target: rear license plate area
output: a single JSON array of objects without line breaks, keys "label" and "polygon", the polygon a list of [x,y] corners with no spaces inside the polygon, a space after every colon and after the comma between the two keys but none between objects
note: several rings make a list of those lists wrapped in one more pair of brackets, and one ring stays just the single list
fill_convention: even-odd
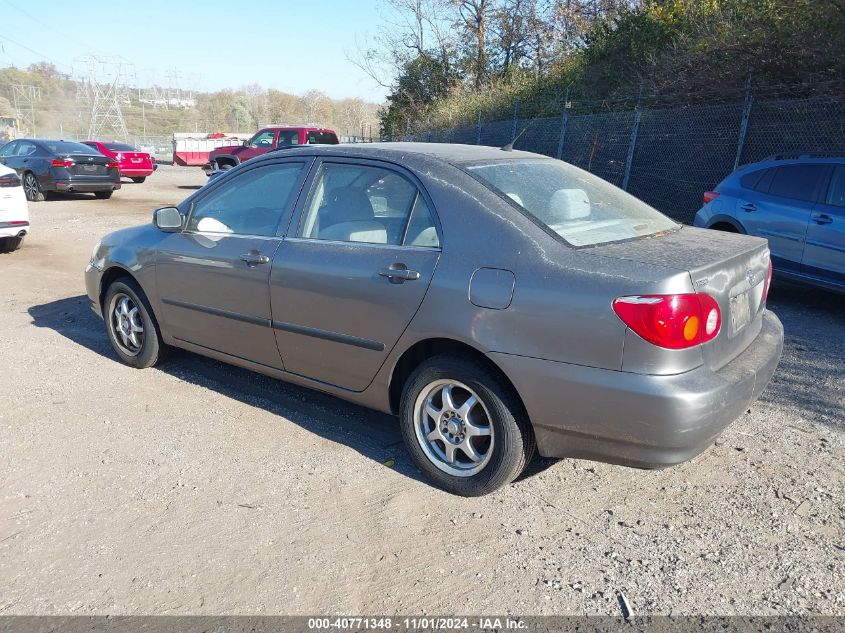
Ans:
[{"label": "rear license plate area", "polygon": [[748,324],[751,319],[749,293],[747,291],[730,298],[730,311],[731,333],[732,336]]},{"label": "rear license plate area", "polygon": [[83,165],[82,167],[85,172],[97,172],[98,170],[98,166],[96,165]]}]

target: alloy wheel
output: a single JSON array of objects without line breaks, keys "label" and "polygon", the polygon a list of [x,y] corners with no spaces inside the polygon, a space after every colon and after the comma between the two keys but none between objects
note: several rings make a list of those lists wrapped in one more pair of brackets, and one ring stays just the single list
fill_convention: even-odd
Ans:
[{"label": "alloy wheel", "polygon": [[126,294],[118,293],[112,298],[109,310],[109,322],[113,337],[119,348],[129,356],[136,356],[140,352],[144,342],[144,331],[143,322],[140,311],[133,298]]},{"label": "alloy wheel", "polygon": [[480,472],[488,463],[492,455],[494,443],[494,430],[488,410],[478,395],[465,384],[452,380],[438,380],[429,384],[420,393],[414,406],[414,427],[417,440],[425,455],[437,468],[453,476],[470,477]]},{"label": "alloy wheel", "polygon": [[29,173],[24,177],[24,187],[25,195],[28,201],[36,201],[39,191],[39,186],[37,180],[33,174]]}]

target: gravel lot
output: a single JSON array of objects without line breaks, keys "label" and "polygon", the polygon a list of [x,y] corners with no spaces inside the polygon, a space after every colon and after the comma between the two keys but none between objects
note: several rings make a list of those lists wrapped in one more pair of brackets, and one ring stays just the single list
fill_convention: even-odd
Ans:
[{"label": "gravel lot", "polygon": [[845,301],[843,297],[775,282],[770,304],[786,325],[786,350],[776,377],[756,405],[724,433],[718,444],[692,462],[664,471],[642,471],[575,460],[534,462],[527,477],[481,500],[452,497],[427,485],[410,463],[393,418],[187,353],[178,353],[158,369],[136,371],[118,363],[84,295],[82,272],[94,243],[109,230],[148,221],[153,207],[181,200],[206,178],[198,169],[163,167],[143,185],[128,183],[108,202],[80,196],[30,205],[33,233],[19,252],[0,256],[0,380],[5,392],[0,424],[0,614],[432,614],[619,614],[618,594],[623,591],[636,614],[845,614]]}]

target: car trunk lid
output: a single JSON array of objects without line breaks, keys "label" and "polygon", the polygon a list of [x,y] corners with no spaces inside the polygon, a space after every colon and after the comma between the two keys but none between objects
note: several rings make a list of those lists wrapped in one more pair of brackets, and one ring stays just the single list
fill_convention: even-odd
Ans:
[{"label": "car trunk lid", "polygon": [[81,154],[70,154],[65,157],[68,161],[73,161],[74,164],[68,168],[71,174],[81,176],[103,176],[108,174],[108,164],[114,160],[103,155]]},{"label": "car trunk lid", "polygon": [[659,265],[686,271],[690,274],[691,283],[696,292],[709,294],[717,301],[722,315],[722,325],[717,337],[701,346],[702,356],[706,365],[714,370],[718,370],[745,350],[760,332],[769,259],[768,243],[764,240],[743,235],[686,227],[675,231],[667,232],[650,237],[599,246],[589,249],[596,254],[644,263]]}]

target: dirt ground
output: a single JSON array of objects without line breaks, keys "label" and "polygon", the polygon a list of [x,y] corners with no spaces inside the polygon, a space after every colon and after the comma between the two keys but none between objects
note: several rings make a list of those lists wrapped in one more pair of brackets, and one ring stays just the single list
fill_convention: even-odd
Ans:
[{"label": "dirt ground", "polygon": [[143,185],[128,183],[108,202],[82,196],[31,204],[32,234],[19,252],[0,256],[0,376],[4,394],[0,420],[0,614],[575,614],[619,614],[618,593],[624,593],[635,614],[845,614],[845,301],[843,297],[776,282],[769,303],[786,327],[786,349],[780,368],[760,401],[725,432],[716,445],[692,462],[663,471],[642,471],[576,460],[536,461],[523,479],[491,496],[472,500],[450,496],[428,485],[411,465],[393,418],[187,353],[178,353],[158,369],[138,371],[119,364],[84,294],[82,271],[99,236],[118,228],[148,221],[154,207],[179,201],[205,180],[199,169],[163,167]]}]

